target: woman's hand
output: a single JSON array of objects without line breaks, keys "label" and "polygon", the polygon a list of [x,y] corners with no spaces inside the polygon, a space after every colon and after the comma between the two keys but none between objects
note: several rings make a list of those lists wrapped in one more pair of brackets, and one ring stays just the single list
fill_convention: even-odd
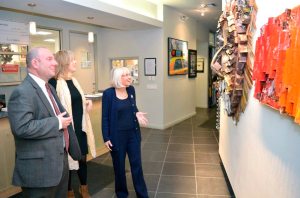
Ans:
[{"label": "woman's hand", "polygon": [[107,148],[111,151],[112,151],[111,147],[113,146],[110,140],[109,140],[104,143]]},{"label": "woman's hand", "polygon": [[148,122],[148,119],[144,116],[148,113],[141,112],[137,112],[136,115],[137,118],[140,125],[145,126],[147,126]]},{"label": "woman's hand", "polygon": [[92,100],[86,100],[86,108],[89,113],[92,109]]}]

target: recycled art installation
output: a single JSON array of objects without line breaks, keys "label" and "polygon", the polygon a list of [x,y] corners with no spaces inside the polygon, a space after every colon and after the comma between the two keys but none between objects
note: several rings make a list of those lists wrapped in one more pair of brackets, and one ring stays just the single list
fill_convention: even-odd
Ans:
[{"label": "recycled art installation", "polygon": [[218,74],[219,80],[219,85],[220,89],[219,92],[225,103],[225,108],[227,112],[228,116],[232,116],[235,121],[238,121],[240,113],[244,111],[247,103],[248,93],[252,85],[252,72],[254,57],[252,50],[252,38],[256,29],[256,24],[255,26],[257,8],[254,0],[232,0],[227,2],[226,7],[219,19],[217,35],[217,51],[211,63],[211,67],[214,73]]},{"label": "recycled art installation", "polygon": [[253,74],[253,78],[256,82],[254,97],[263,103],[291,116],[295,117],[295,122],[300,124],[300,82],[299,78],[300,70],[300,61],[299,57],[300,53],[300,5],[292,10],[288,9],[278,17],[269,18],[268,23],[261,28],[261,34],[256,43],[255,58]]}]

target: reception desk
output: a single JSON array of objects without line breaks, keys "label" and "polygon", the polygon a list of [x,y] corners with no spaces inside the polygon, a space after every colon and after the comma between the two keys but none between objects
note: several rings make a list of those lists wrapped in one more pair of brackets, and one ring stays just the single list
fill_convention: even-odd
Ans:
[{"label": "reception desk", "polygon": [[[15,148],[14,139],[10,127],[6,112],[0,112],[0,197],[8,197],[21,191],[21,189],[17,187],[12,186],[11,183],[15,160]],[[108,151],[104,145],[101,130],[101,123],[102,101],[102,94],[96,94],[94,95],[87,95],[87,98],[93,100],[93,107],[90,113],[90,116],[93,128],[96,146],[96,151],[98,157]],[[89,153],[88,160],[93,159]]]}]

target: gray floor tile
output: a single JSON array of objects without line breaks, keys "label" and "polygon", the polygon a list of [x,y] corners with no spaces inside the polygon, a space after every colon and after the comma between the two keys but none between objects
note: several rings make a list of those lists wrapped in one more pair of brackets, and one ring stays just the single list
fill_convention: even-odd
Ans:
[{"label": "gray floor tile", "polygon": [[187,163],[194,163],[194,153],[185,153],[171,152],[167,152],[166,161],[166,162],[170,162]]},{"label": "gray floor tile", "polygon": [[191,124],[187,125],[178,125],[173,127],[174,130],[186,130],[191,131],[193,128]]},{"label": "gray floor tile", "polygon": [[166,154],[166,152],[155,151],[147,150],[142,150],[142,161],[144,162],[149,161],[160,162],[164,161]]},{"label": "gray floor tile", "polygon": [[151,133],[154,134],[156,133],[161,134],[171,134],[172,132],[172,128],[168,128],[170,129],[159,130],[161,129],[151,129]]},{"label": "gray floor tile", "polygon": [[150,134],[146,140],[145,141],[145,142],[160,143],[168,143],[170,138],[170,135],[168,134]]},{"label": "gray floor tile", "polygon": [[105,188],[107,189],[103,189],[93,194],[91,194],[91,197],[93,198],[97,198],[101,197],[105,198],[103,197],[108,198],[113,198],[114,196],[114,189],[109,189]]},{"label": "gray floor tile", "polygon": [[186,194],[182,194],[168,193],[157,193],[157,194],[156,198],[197,198],[197,195]]},{"label": "gray floor tile", "polygon": [[215,137],[212,131],[193,131],[193,135],[194,139],[196,137],[206,137],[204,138],[211,137]]},{"label": "gray floor tile", "polygon": [[157,162],[143,161],[143,170],[144,174],[159,174],[157,175],[161,174],[163,166],[163,162]]},{"label": "gray floor tile", "polygon": [[145,142],[145,143],[142,148],[144,150],[156,151],[160,151],[163,152],[167,150],[168,144],[166,143],[153,143]]},{"label": "gray floor tile", "polygon": [[156,191],[157,189],[158,184],[160,176],[161,175],[149,175],[145,174],[144,177],[147,187],[148,191]]},{"label": "gray floor tile", "polygon": [[224,195],[228,196],[230,195],[224,178],[205,178],[197,177],[197,190],[198,194],[213,195]]},{"label": "gray floor tile", "polygon": [[197,137],[195,138],[194,139],[194,144],[217,144],[217,142],[215,138],[216,137]]},{"label": "gray floor tile", "polygon": [[196,153],[218,153],[218,145],[216,144],[195,144],[194,147]]},{"label": "gray floor tile", "polygon": [[211,164],[219,164],[220,162],[220,158],[218,154],[219,153],[195,153],[195,159],[196,163]]},{"label": "gray floor tile", "polygon": [[196,176],[199,177],[221,177],[221,178],[223,177],[223,173],[220,165],[204,164],[196,164]]},{"label": "gray floor tile", "polygon": [[194,146],[191,144],[169,144],[168,149],[168,151],[177,152],[194,152]]},{"label": "gray floor tile", "polygon": [[192,133],[193,134],[191,130],[179,130],[175,129],[173,130],[171,135],[173,136],[188,137],[192,137]]},{"label": "gray floor tile", "polygon": [[231,196],[227,195],[198,195],[200,194],[196,195],[199,197],[197,198],[231,198]]},{"label": "gray floor tile", "polygon": [[162,175],[167,175],[176,176],[174,175],[183,176],[195,176],[195,165],[193,163],[187,164],[189,163],[171,163],[167,162],[165,163],[164,163]]},{"label": "gray floor tile", "polygon": [[175,193],[192,194],[196,194],[196,184],[195,177],[191,177],[175,176],[161,176],[159,185],[158,192]]},{"label": "gray floor tile", "polygon": [[176,143],[189,144],[193,144],[193,138],[191,137],[185,137],[171,136],[170,141],[170,143]]}]

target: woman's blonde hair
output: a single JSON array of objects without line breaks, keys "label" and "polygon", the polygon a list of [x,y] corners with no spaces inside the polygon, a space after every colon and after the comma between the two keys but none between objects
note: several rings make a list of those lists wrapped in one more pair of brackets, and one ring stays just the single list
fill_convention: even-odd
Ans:
[{"label": "woman's blonde hair", "polygon": [[119,88],[126,87],[122,84],[121,79],[122,75],[127,74],[131,75],[131,74],[128,68],[126,67],[117,67],[112,69],[111,74],[112,86],[116,88]]},{"label": "woman's blonde hair", "polygon": [[58,64],[56,69],[56,73],[55,77],[58,78],[58,76],[63,75],[68,68],[72,60],[73,62],[74,58],[74,53],[72,51],[68,50],[61,50],[57,52],[56,52],[54,56]]}]

